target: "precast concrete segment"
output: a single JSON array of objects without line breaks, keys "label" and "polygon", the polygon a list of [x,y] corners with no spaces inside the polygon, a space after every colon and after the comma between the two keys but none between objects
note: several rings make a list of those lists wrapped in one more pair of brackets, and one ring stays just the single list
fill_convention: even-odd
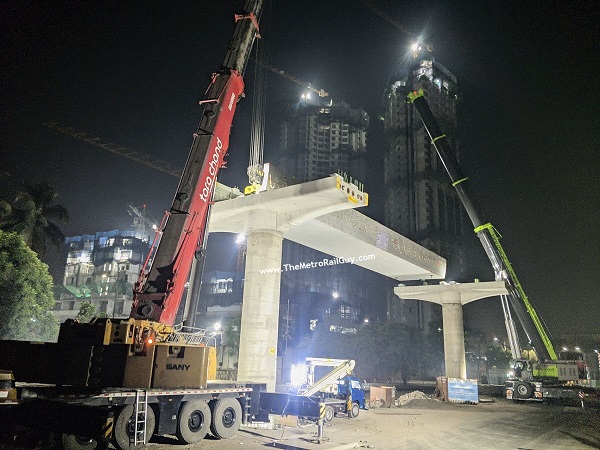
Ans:
[{"label": "precast concrete segment", "polygon": [[282,233],[274,230],[253,230],[248,233],[247,240],[247,254],[243,297],[238,368],[238,379],[252,381],[267,384],[267,390],[274,391],[276,378],[280,283],[281,275],[279,271],[264,273],[264,268],[281,267],[282,244],[283,238]]},{"label": "precast concrete segment", "polygon": [[[310,219],[332,212],[362,206],[348,200],[348,195],[339,188],[336,175],[326,178],[251,195],[218,202],[213,205],[209,227],[209,232],[221,232],[246,233],[252,229],[274,229],[285,232],[292,228],[303,225]],[[275,221],[269,219],[269,223],[263,224],[258,210],[268,212]],[[254,213],[250,220],[249,216],[250,212]]]},{"label": "precast concrete segment", "polygon": [[[446,271],[446,260],[438,255],[368,217],[353,209],[348,209],[330,213],[310,220],[301,227],[292,228],[284,234],[285,238],[336,257],[347,259],[354,257],[357,265],[397,280],[443,279]],[[358,261],[358,257],[371,254],[373,258]]]},{"label": "precast concrete segment", "polygon": [[[359,266],[398,280],[444,279],[446,267],[445,259],[352,209],[360,206],[349,201],[347,194],[338,188],[335,175],[327,178],[215,203],[211,211],[210,232],[246,233],[251,229],[275,229],[283,232],[285,238],[336,257],[346,259],[354,257]],[[357,262],[358,256],[372,255],[375,257]]]},{"label": "precast concrete segment", "polygon": [[442,305],[442,311],[444,342],[444,353],[446,377],[466,378],[466,361],[464,341],[463,305],[479,299],[506,294],[508,292],[504,281],[495,281],[493,282],[486,282],[459,284],[454,283],[450,284],[443,282],[437,285],[407,286],[399,286],[394,289],[394,294],[403,299],[414,299],[432,302]]}]

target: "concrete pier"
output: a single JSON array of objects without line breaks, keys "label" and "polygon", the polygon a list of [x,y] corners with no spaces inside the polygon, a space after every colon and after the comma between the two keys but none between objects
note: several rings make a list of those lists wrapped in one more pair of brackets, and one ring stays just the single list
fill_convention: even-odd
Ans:
[{"label": "concrete pier", "polygon": [[283,237],[281,232],[270,230],[253,230],[248,233],[247,240],[247,254],[242,309],[242,316],[243,322],[240,332],[240,341],[238,367],[238,380],[266,381],[268,390],[274,390],[276,375],[280,285],[281,271],[265,271],[266,268],[281,268],[282,245]]},{"label": "concrete pier", "polygon": [[247,235],[247,248],[238,369],[238,380],[266,383],[269,390],[275,390],[280,288],[282,239],[286,238],[335,257],[342,258],[365,268],[398,280],[427,279],[444,279],[446,260],[354,210],[367,204],[368,195],[336,175],[323,179],[217,202],[212,206],[208,232],[240,233]]},{"label": "concrete pier", "polygon": [[[247,235],[247,249],[238,364],[238,380],[266,383],[268,390],[275,390],[279,311],[282,247],[284,233],[296,227],[302,227],[307,221],[328,213],[366,205],[366,195],[353,188],[337,176],[333,177],[215,203],[211,212],[209,231],[240,233]],[[364,202],[358,201],[359,196],[365,198]]]},{"label": "concrete pier", "polygon": [[459,284],[451,284],[443,282],[438,285],[406,286],[399,286],[394,289],[394,293],[399,297],[405,299],[414,299],[432,302],[442,306],[445,369],[447,377],[456,378],[466,378],[466,361],[464,339],[463,311],[462,306],[473,301],[488,297],[508,294],[504,281],[495,281],[493,282],[486,282]]}]

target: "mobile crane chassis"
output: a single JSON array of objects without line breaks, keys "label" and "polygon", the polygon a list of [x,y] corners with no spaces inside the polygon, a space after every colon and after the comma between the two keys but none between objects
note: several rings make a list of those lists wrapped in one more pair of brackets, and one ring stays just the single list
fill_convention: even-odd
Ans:
[{"label": "mobile crane chassis", "polygon": [[[216,351],[201,330],[188,329],[173,325],[184,296],[185,286],[194,262],[204,250],[210,209],[219,170],[225,163],[231,127],[238,101],[243,97],[244,86],[243,75],[255,38],[259,37],[259,20],[264,0],[246,0],[243,13],[235,16],[236,25],[221,68],[214,74],[202,100],[203,112],[170,210],[166,213],[134,289],[132,309],[128,320],[95,319],[85,324],[70,320],[61,325],[58,342],[35,345],[26,342],[0,341],[0,354],[4,355],[3,368],[11,370],[18,380],[49,384],[44,387],[25,385],[16,389],[11,385],[1,411],[5,425],[11,423],[62,433],[63,448],[80,450],[107,446],[110,440],[118,449],[137,448],[147,443],[152,435],[176,435],[181,443],[189,444],[203,439],[209,430],[216,438],[228,438],[236,432],[240,425],[260,416],[267,419],[270,413],[298,414],[316,418],[320,417],[319,400],[311,397],[296,398],[260,396],[266,385],[247,382],[216,382]],[[12,373],[7,379],[14,385]]]}]

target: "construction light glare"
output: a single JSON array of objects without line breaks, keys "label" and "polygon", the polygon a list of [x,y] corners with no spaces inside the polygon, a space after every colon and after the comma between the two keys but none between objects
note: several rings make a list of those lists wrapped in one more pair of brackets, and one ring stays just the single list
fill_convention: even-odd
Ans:
[{"label": "construction light glare", "polygon": [[290,377],[290,383],[292,387],[299,387],[303,385],[306,381],[307,367],[303,364],[292,364],[291,368]]}]

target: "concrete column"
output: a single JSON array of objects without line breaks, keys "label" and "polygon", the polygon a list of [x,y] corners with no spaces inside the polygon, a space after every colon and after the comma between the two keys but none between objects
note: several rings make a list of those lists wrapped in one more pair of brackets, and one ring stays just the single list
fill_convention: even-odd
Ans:
[{"label": "concrete column", "polygon": [[266,383],[268,390],[274,391],[276,379],[278,327],[282,248],[283,236],[281,232],[270,230],[253,230],[248,233],[247,240],[247,251],[244,286],[240,339],[238,370],[237,379],[241,381],[252,381]]},{"label": "concrete column", "polygon": [[442,310],[444,341],[444,351],[445,367],[446,377],[466,379],[466,363],[464,337],[463,314],[462,305],[459,293],[448,292],[443,296],[442,305]]},{"label": "concrete column", "polygon": [[404,299],[418,299],[442,305],[444,339],[444,352],[446,377],[466,379],[466,361],[464,339],[463,316],[462,306],[478,299],[507,294],[507,289],[504,281],[461,284],[443,282],[438,285],[406,286],[399,286],[394,289],[395,294]]}]

